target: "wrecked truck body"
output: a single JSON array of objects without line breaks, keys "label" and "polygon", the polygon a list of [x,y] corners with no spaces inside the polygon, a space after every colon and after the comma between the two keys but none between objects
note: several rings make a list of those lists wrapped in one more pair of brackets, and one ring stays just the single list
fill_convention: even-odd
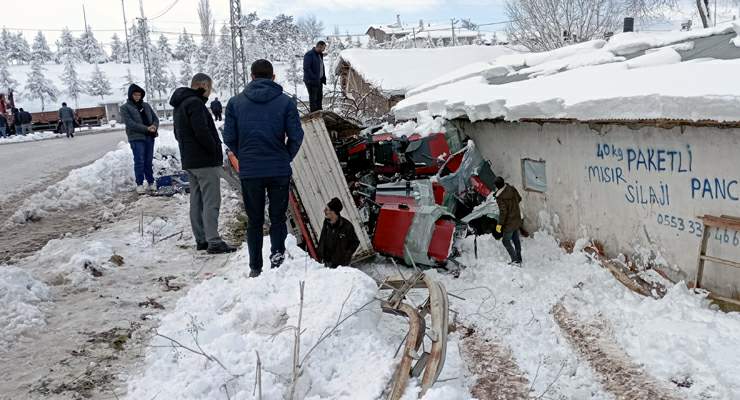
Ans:
[{"label": "wrecked truck body", "polygon": [[[375,134],[362,129],[359,123],[346,120],[331,112],[318,112],[303,117],[304,141],[300,151],[293,162],[293,173],[290,196],[290,228],[301,246],[314,258],[324,219],[324,207],[329,200],[337,196],[345,206],[343,214],[353,225],[361,243],[353,258],[353,263],[369,258],[376,253],[402,260],[407,265],[445,267],[456,255],[455,240],[470,233],[481,234],[494,233],[498,210],[491,195],[495,176],[489,163],[482,158],[471,141],[461,150],[451,155],[444,132],[398,137],[385,133]],[[230,182],[238,183],[238,160],[229,152],[226,167]],[[486,211],[471,218],[464,218],[484,206]]]}]

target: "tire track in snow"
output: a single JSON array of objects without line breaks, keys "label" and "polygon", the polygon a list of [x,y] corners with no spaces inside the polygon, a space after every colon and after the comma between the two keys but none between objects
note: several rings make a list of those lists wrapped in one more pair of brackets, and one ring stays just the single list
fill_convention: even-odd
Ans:
[{"label": "tire track in snow", "polygon": [[508,348],[490,338],[484,337],[470,328],[462,327],[462,329],[467,329],[467,333],[463,332],[463,336],[461,354],[470,372],[476,375],[477,379],[475,383],[471,388],[471,395],[480,400],[525,400],[529,398],[528,380],[517,364]]},{"label": "tire track in snow", "polygon": [[580,321],[577,316],[566,309],[561,301],[553,307],[552,313],[556,322],[565,334],[568,341],[573,347],[589,364],[598,375],[605,389],[614,395],[619,400],[679,400],[680,398],[650,376],[641,368],[633,362],[627,354],[615,344],[606,331],[602,323],[594,322],[587,324]]}]

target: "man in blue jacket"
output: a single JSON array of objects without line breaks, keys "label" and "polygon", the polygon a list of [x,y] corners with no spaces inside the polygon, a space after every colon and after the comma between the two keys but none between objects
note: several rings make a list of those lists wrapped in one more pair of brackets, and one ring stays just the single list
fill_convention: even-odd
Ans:
[{"label": "man in blue jacket", "polygon": [[323,60],[324,52],[326,49],[326,43],[320,40],[313,49],[309,50],[304,56],[303,65],[303,78],[309,95],[310,109],[310,113],[322,109],[323,95],[323,86],[326,82],[325,68]]},{"label": "man in blue jacket", "polygon": [[272,269],[279,267],[284,260],[285,242],[287,235],[286,215],[288,207],[289,190],[292,171],[290,163],[299,151],[304,136],[296,104],[290,97],[284,94],[281,86],[274,82],[273,66],[268,60],[256,60],[251,67],[252,80],[242,93],[230,99],[226,108],[223,141],[239,160],[239,169],[244,203],[248,219],[247,240],[250,262],[250,277],[260,276],[263,264],[262,254],[265,201],[265,192],[269,201],[271,255],[270,260]]}]

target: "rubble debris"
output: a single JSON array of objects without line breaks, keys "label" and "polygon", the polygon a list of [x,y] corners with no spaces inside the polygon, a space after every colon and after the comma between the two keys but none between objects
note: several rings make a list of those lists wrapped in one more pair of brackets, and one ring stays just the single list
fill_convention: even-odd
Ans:
[{"label": "rubble debris", "polygon": [[90,272],[90,274],[94,277],[102,277],[103,273],[100,269],[96,267],[92,261],[88,260],[86,260],[83,265],[83,269]]},{"label": "rubble debris", "polygon": [[121,255],[115,254],[114,254],[110,257],[109,262],[119,267],[124,265],[124,259]]},{"label": "rubble debris", "polygon": [[168,276],[159,277],[157,280],[160,284],[165,292],[172,291],[177,291],[181,289],[182,289],[182,285],[170,282],[178,278],[175,276],[170,275]]},{"label": "rubble debris", "polygon": [[156,309],[164,310],[165,308],[163,305],[158,302],[153,298],[147,298],[147,300],[142,302],[139,302],[138,305],[140,307]]}]

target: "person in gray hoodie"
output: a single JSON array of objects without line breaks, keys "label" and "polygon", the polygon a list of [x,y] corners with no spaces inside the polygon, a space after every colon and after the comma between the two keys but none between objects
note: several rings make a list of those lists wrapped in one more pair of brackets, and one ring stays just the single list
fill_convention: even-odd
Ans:
[{"label": "person in gray hoodie", "polygon": [[[149,104],[144,102],[145,90],[135,84],[129,86],[127,101],[120,110],[126,129],[126,134],[133,153],[136,188],[137,193],[142,194],[154,190],[153,161],[154,145],[155,139],[158,135],[159,118]],[[146,179],[147,185],[143,184]]]},{"label": "person in gray hoodie", "polygon": [[63,102],[61,107],[58,112],[59,119],[62,123],[62,128],[68,139],[74,137],[74,121],[75,117],[74,112],[70,107],[68,107],[66,102]]}]

